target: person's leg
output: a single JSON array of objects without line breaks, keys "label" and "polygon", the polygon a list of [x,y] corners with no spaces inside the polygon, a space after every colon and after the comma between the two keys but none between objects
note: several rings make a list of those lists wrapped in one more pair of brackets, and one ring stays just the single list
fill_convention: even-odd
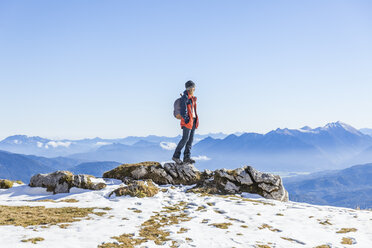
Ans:
[{"label": "person's leg", "polygon": [[189,135],[191,130],[185,127],[182,127],[183,131],[183,135],[181,140],[179,142],[175,150],[173,157],[178,158],[180,158],[182,148],[183,148],[189,138]]},{"label": "person's leg", "polygon": [[188,138],[184,152],[184,159],[186,158],[190,158],[191,153],[191,149],[193,141],[194,131],[195,133],[196,118],[192,121],[194,121],[193,126],[190,132],[190,134]]}]

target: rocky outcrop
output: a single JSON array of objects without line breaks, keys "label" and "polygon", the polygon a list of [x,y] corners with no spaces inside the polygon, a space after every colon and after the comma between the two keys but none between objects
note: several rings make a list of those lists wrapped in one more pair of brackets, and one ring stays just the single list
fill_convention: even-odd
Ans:
[{"label": "rocky outcrop", "polygon": [[198,183],[195,187],[188,190],[188,192],[193,192],[217,194],[233,194],[245,192],[258,194],[268,199],[273,199],[283,201],[288,201],[289,199],[288,193],[285,189],[280,176],[267,173],[260,172],[250,166],[244,166],[244,167],[231,170],[223,169],[219,169],[212,172],[203,172],[204,176],[206,179]]},{"label": "rocky outcrop", "polygon": [[112,178],[119,179],[123,181],[127,178],[140,179],[152,179],[152,181],[159,185],[170,184],[176,184],[191,185],[196,183],[201,180],[201,172],[195,168],[193,164],[182,165],[178,165],[174,163],[166,163],[163,167],[160,163],[156,162],[148,161],[150,162],[144,162],[132,164],[124,164],[112,170],[105,172],[103,175],[104,178]]},{"label": "rocky outcrop", "polygon": [[79,188],[95,190],[99,190],[105,188],[106,184],[102,182],[97,182],[94,176],[82,174],[78,175],[74,175],[68,171],[57,171],[52,173],[46,174],[37,174],[33,176],[30,180],[29,186],[34,187],[43,187],[48,189],[46,190],[55,193],[53,194],[60,193],[69,193],[71,187],[75,187]]},{"label": "rocky outcrop", "polygon": [[143,162],[134,164],[124,164],[114,169],[103,174],[103,178],[112,178],[119,179],[125,182],[130,179],[150,179],[158,185],[171,184],[176,184],[191,185],[196,184],[196,186],[188,190],[188,192],[195,192],[217,194],[232,194],[246,192],[260,195],[266,198],[284,201],[288,201],[288,193],[284,187],[280,176],[267,173],[260,172],[250,166],[246,166],[232,170],[224,169],[219,169],[214,171],[206,170],[201,172],[195,168],[193,164],[178,165],[174,163],[165,163],[163,167],[159,162]]},{"label": "rocky outcrop", "polygon": [[112,191],[109,195],[109,197],[113,194],[117,195],[115,196],[129,195],[133,197],[140,197],[138,198],[147,197],[151,197],[158,193],[159,192],[159,188],[155,185],[154,185],[152,180],[151,179],[148,179],[144,180],[126,180],[126,186],[117,188],[116,190]]}]

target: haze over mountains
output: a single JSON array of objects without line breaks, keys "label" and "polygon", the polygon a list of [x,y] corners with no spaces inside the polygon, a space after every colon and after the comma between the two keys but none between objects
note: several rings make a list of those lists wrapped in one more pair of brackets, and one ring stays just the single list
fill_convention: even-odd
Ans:
[{"label": "haze over mountains", "polygon": [[[223,133],[202,135],[196,134],[192,152],[192,156],[198,160],[196,166],[200,169],[233,168],[250,164],[263,171],[288,172],[312,172],[330,169],[342,169],[352,165],[372,162],[372,137],[342,122],[335,122],[313,129],[306,126],[299,129],[277,129],[265,134],[254,133],[232,134],[228,135]],[[76,140],[52,140],[39,137],[30,137],[23,135],[15,135],[0,141],[0,150],[24,154],[29,154],[51,158],[61,156],[81,162],[108,161],[113,161],[121,163],[129,163],[148,160],[163,161],[169,161],[181,136],[171,137],[158,136],[136,137],[132,136],[118,139],[103,139],[99,138]]]},{"label": "haze over mountains", "polygon": [[367,163],[371,161],[372,157],[368,152],[372,145],[372,137],[361,132],[347,124],[340,122],[330,123],[322,127],[315,128],[305,127],[298,129],[277,129],[265,134],[251,133],[245,133],[239,136],[234,135],[230,135],[223,139],[206,138],[195,145],[194,149],[198,154],[202,154],[213,159],[203,162],[206,167],[213,166],[213,163],[220,165],[234,163],[233,167],[240,163],[251,164],[262,170],[275,171],[304,171],[311,172],[329,169],[341,169],[356,163]]},{"label": "haze over mountains", "polygon": [[[114,144],[132,145],[142,140],[157,144],[171,142],[178,142],[182,136],[170,137],[151,135],[145,137],[129,136],[124,138],[112,139],[103,139],[98,137],[90,139],[70,140],[71,139],[53,140],[36,136],[18,135],[14,135],[6,138],[0,142],[0,150],[30,155],[35,155],[49,157],[66,156],[77,153],[90,152],[95,150],[102,146]],[[227,134],[221,133],[212,133],[204,135],[195,134],[194,139],[194,144],[207,137],[219,138],[223,138],[227,136]]]},{"label": "haze over mountains", "polygon": [[372,208],[372,163],[369,164],[357,165],[341,170],[326,171],[319,173],[314,173],[309,175],[285,178],[283,178],[283,183],[289,194],[290,201],[304,202],[319,205],[329,205],[353,208],[360,207],[361,209]]},{"label": "haze over mountains", "polygon": [[[195,165],[198,169],[236,168],[245,165],[251,165],[260,170],[279,174],[283,177],[292,200],[321,204],[344,206],[355,206],[356,202],[362,204],[372,206],[372,200],[365,196],[372,190],[372,186],[366,184],[366,188],[362,188],[358,185],[359,175],[363,174],[362,170],[368,170],[364,173],[370,174],[370,166],[358,167],[358,173],[353,173],[354,177],[344,180],[344,176],[340,177],[340,173],[355,172],[356,170],[344,169],[354,165],[372,163],[372,138],[369,134],[369,129],[358,130],[342,122],[336,122],[312,129],[306,126],[299,129],[277,129],[265,134],[253,133],[232,134],[228,135],[222,133],[202,135],[196,134],[192,151],[192,155],[197,161]],[[76,173],[83,173],[98,176],[122,163],[134,163],[142,161],[170,161],[177,143],[181,137],[164,137],[152,135],[145,137],[136,137],[132,136],[119,139],[103,139],[99,138],[76,140],[52,140],[39,137],[30,137],[23,135],[15,135],[0,141],[0,178],[28,181],[33,174],[50,172],[58,170],[69,170]],[[311,172],[315,173],[305,177],[284,178],[285,176]],[[346,187],[338,187],[337,181],[341,184],[345,182]],[[327,174],[327,178],[322,177]]]}]

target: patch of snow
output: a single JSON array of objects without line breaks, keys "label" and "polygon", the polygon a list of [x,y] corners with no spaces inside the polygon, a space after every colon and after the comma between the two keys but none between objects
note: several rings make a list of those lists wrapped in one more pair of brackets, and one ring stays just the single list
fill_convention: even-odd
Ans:
[{"label": "patch of snow", "polygon": [[[72,223],[64,229],[54,225],[47,228],[36,227],[37,233],[33,228],[9,225],[0,226],[0,239],[1,247],[15,247],[19,248],[38,247],[73,248],[77,247],[84,248],[96,247],[104,242],[117,242],[111,237],[133,232],[137,238],[141,224],[166,207],[173,206],[182,201],[187,202],[187,209],[182,212],[192,219],[167,226],[163,229],[170,232],[169,239],[179,241],[179,248],[194,247],[211,247],[215,248],[236,247],[256,247],[260,244],[272,247],[314,247],[327,244],[331,247],[343,247],[341,243],[343,237],[351,238],[356,247],[369,247],[372,243],[372,211],[337,207],[314,205],[290,201],[286,202],[265,199],[255,194],[244,193],[240,195],[248,201],[239,200],[239,195],[229,197],[225,197],[185,193],[185,190],[193,185],[184,186],[160,185],[159,188],[166,189],[151,197],[140,198],[125,196],[118,197],[114,196],[109,198],[108,194],[123,184],[120,180],[110,179],[103,179],[107,184],[107,188],[97,191],[72,188],[70,193],[58,194],[54,195],[43,188],[32,188],[27,185],[17,185],[10,189],[0,190],[0,205],[15,206],[27,205],[32,206],[59,207],[93,207],[98,208],[111,207],[111,210],[96,209],[95,211],[104,211],[108,213],[102,216],[90,214],[91,219],[84,219]],[[42,236],[45,240],[35,244],[25,243],[20,240]],[[358,231],[345,234],[336,233],[342,228],[356,228]],[[226,229],[216,228],[212,223],[232,223]],[[151,241],[140,244],[140,247],[160,247]],[[77,203],[58,202],[62,199],[77,199]],[[42,200],[53,199],[57,202],[33,202],[28,200]],[[268,228],[262,228],[263,223],[279,231],[273,231]],[[170,247],[173,241],[166,241],[163,246]],[[181,228],[186,228],[186,233],[177,233]],[[327,220],[332,225],[326,225],[319,224]],[[137,214],[133,209],[142,210]],[[292,241],[283,239],[282,237],[292,239]]]}]

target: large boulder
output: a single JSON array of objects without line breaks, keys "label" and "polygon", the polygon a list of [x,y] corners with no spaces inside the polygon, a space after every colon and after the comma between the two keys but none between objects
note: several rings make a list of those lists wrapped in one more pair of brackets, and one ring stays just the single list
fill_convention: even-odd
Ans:
[{"label": "large boulder", "polygon": [[48,189],[46,190],[55,193],[53,194],[60,193],[69,193],[71,187],[75,187],[79,188],[95,190],[99,190],[105,188],[106,184],[102,182],[97,180],[94,176],[81,174],[82,175],[74,175],[68,171],[57,171],[52,173],[46,174],[37,174],[33,176],[30,180],[29,186],[34,187],[43,187]]},{"label": "large boulder", "polygon": [[123,164],[116,168],[112,170],[108,171],[103,174],[103,178],[113,178],[118,179],[123,181],[127,178],[140,179],[150,179],[154,182],[159,185],[170,184],[180,184],[189,185],[197,183],[201,180],[201,173],[191,164],[182,165],[178,165],[174,163],[167,163],[162,166],[159,162],[147,161],[148,162],[143,162],[131,164]]}]

